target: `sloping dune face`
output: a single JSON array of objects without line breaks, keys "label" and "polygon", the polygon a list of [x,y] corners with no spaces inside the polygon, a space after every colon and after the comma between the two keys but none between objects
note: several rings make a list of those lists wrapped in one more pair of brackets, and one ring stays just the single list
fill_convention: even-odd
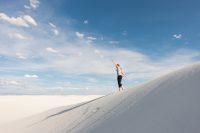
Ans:
[{"label": "sloping dune face", "polygon": [[152,87],[154,88],[136,104],[121,114],[106,121],[90,130],[91,132],[100,133],[107,133],[111,132],[122,133],[166,133],[200,133],[200,64],[196,64],[189,67],[175,72],[163,77],[156,80],[149,84],[145,85],[143,89],[145,90]]},{"label": "sloping dune face", "polygon": [[2,131],[15,133],[72,133],[110,133],[200,133],[200,63],[198,63],[174,72],[142,85],[135,88],[112,94],[84,103],[67,107],[56,108],[40,114],[26,118],[10,125]]}]

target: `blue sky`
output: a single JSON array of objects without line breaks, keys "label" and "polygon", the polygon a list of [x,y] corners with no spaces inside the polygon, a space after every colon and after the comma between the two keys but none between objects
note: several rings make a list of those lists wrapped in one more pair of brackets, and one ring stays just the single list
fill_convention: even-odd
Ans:
[{"label": "blue sky", "polygon": [[58,1],[54,0],[20,0],[16,1],[8,0],[6,1],[0,0],[0,94],[99,94],[107,94],[117,89],[115,68],[111,61],[112,59],[121,64],[126,73],[123,81],[125,88],[130,88],[134,86],[148,81],[161,75],[185,66],[192,63],[198,62],[200,58],[200,24],[200,9],[198,6],[200,2],[196,0],[187,1],[167,0],[154,0],[150,1],[138,0],[125,0],[121,1],[111,0],[108,1],[104,0],[99,1],[89,0],[62,0]]}]

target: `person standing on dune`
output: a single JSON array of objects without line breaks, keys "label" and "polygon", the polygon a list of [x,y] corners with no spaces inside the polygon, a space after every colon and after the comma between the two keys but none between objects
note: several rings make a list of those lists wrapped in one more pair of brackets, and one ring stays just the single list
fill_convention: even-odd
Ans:
[{"label": "person standing on dune", "polygon": [[115,65],[117,73],[117,79],[119,90],[120,92],[121,88],[123,90],[124,89],[121,82],[122,82],[122,79],[124,75],[125,75],[123,70],[120,65],[116,63],[112,60],[112,61]]}]

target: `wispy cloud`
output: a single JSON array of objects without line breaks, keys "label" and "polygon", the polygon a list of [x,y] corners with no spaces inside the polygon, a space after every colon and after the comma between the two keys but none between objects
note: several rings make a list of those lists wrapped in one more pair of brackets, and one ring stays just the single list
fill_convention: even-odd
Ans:
[{"label": "wispy cloud", "polygon": [[119,41],[109,41],[110,44],[119,44]]},{"label": "wispy cloud", "polygon": [[28,15],[24,15],[23,18],[26,22],[32,25],[37,26],[37,24],[35,20],[30,16]]},{"label": "wispy cloud", "polygon": [[175,34],[172,36],[176,39],[181,39],[182,38],[182,34]]},{"label": "wispy cloud", "polygon": [[32,75],[29,74],[25,74],[24,77],[29,78],[38,78],[38,76],[34,74]]},{"label": "wispy cloud", "polygon": [[24,60],[28,58],[23,54],[21,53],[16,53],[18,59],[23,59]]},{"label": "wispy cloud", "polygon": [[37,26],[37,23],[36,22],[31,16],[27,15],[22,16],[18,17],[14,18],[16,17],[10,17],[8,16],[4,13],[0,13],[0,20],[2,20],[11,24],[17,26],[29,27],[30,25]]},{"label": "wispy cloud", "polygon": [[59,35],[59,31],[57,29],[53,29],[53,31],[55,35]]},{"label": "wispy cloud", "polygon": [[[89,83],[94,85],[98,84],[98,80],[94,77],[101,77],[101,82],[105,82],[101,87],[106,88],[110,85],[105,83],[109,78],[112,82],[115,78],[115,68],[111,61],[112,59],[121,64],[126,73],[125,81],[130,81],[133,85],[133,81],[143,81],[139,83],[141,83],[145,81],[156,77],[163,74],[182,67],[188,64],[195,62],[195,57],[200,57],[200,52],[193,50],[189,50],[183,49],[175,52],[171,54],[156,61],[156,62],[152,60],[146,55],[137,51],[118,48],[98,47],[94,45],[68,45],[70,44],[60,47],[56,47],[56,49],[49,47],[47,52],[53,53],[57,53],[58,50],[60,54],[55,54],[55,56],[49,56],[46,54],[40,54],[37,58],[43,61],[37,65],[33,62],[28,62],[26,65],[22,64],[15,67],[9,66],[8,70],[16,70],[20,71],[20,69],[24,71],[29,71],[33,70],[38,73],[42,73],[45,71],[50,71],[51,73],[47,74],[53,76],[53,72],[51,70],[59,72],[59,76],[57,77],[62,77],[64,75],[73,75],[76,80],[80,80],[75,75],[88,75],[83,77],[85,77],[87,81],[85,85],[83,84],[78,87],[73,87],[74,83],[72,79],[71,88],[80,88],[76,90],[81,92],[81,88],[87,87]],[[23,77],[32,78],[36,78],[39,76],[34,76],[34,74],[27,74]],[[65,82],[60,84],[61,88],[65,88]],[[40,49],[38,44],[37,48],[39,53],[41,53]],[[38,85],[39,86],[33,86],[37,88],[43,87]],[[53,86],[57,79],[53,83],[49,83]],[[65,79],[63,80],[67,82],[71,80]],[[99,92],[98,87],[95,91]],[[42,88],[39,93],[43,92]],[[106,77],[106,80],[101,76]],[[54,88],[55,92],[58,89]],[[10,81],[15,80],[11,78]],[[92,86],[88,88],[92,88],[95,90]],[[110,90],[108,88],[105,92]],[[0,70],[3,70],[2,66]],[[69,89],[71,87],[66,87]]]},{"label": "wispy cloud", "polygon": [[1,86],[6,86],[15,85],[13,86],[18,85],[21,84],[19,82],[14,80],[4,79],[0,78],[0,86],[3,87]]},{"label": "wispy cloud", "polygon": [[90,22],[88,20],[84,20],[84,24],[88,24]]},{"label": "wispy cloud", "polygon": [[30,2],[30,6],[35,9],[39,7],[40,3],[40,1],[38,0],[29,0]]},{"label": "wispy cloud", "polygon": [[97,38],[90,36],[88,37],[87,38],[87,43],[91,43],[96,40],[97,40]]},{"label": "wispy cloud", "polygon": [[49,24],[52,28],[56,28],[56,27],[53,23],[49,22]]},{"label": "wispy cloud", "polygon": [[87,37],[88,40],[92,40],[92,41],[97,39],[97,38],[89,36],[90,37]]},{"label": "wispy cloud", "polygon": [[56,25],[50,22],[49,23],[50,27],[51,25],[51,30],[53,31],[54,35],[57,35],[55,36],[59,35],[59,32]]},{"label": "wispy cloud", "polygon": [[76,32],[76,36],[80,39],[83,39],[84,38],[84,34],[79,32]]},{"label": "wispy cloud", "polygon": [[24,8],[27,9],[31,9],[31,7],[26,5],[24,5]]},{"label": "wispy cloud", "polygon": [[28,40],[29,38],[19,33],[9,33],[8,36],[12,38],[15,38],[21,40]]},{"label": "wispy cloud", "polygon": [[46,51],[53,53],[58,53],[58,51],[56,49],[49,47],[45,49],[47,50]]}]

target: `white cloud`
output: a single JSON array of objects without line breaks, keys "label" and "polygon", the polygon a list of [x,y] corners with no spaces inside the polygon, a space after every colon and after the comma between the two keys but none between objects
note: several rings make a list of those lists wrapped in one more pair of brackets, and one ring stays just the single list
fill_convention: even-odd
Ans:
[{"label": "white cloud", "polygon": [[23,59],[24,60],[28,58],[23,55],[25,54],[20,53],[16,53],[18,59]]},{"label": "white cloud", "polygon": [[89,36],[88,38],[87,36],[87,41],[85,42],[90,43],[91,43],[95,40],[97,39],[97,38]]},{"label": "white cloud", "polygon": [[24,56],[21,55],[17,57],[20,59],[24,59],[22,60],[28,59]]},{"label": "white cloud", "polygon": [[[165,72],[184,65],[189,64],[195,61],[195,57],[198,57],[200,54],[198,51],[188,50],[184,51],[182,50],[173,54],[171,54],[156,61],[152,60],[146,55],[142,53],[133,50],[117,48],[101,47],[94,45],[82,45],[82,43],[86,43],[84,41],[79,44],[76,42],[70,44],[65,42],[59,46],[59,47],[55,45],[54,48],[50,47],[45,48],[46,51],[52,53],[59,53],[52,56],[49,54],[44,54],[43,49],[41,49],[42,45],[39,44],[40,40],[37,40],[38,43],[33,43],[35,44],[29,47],[30,51],[37,51],[38,54],[35,55],[35,52],[29,53],[29,57],[35,56],[43,61],[36,64],[33,62],[28,62],[27,65],[21,64],[21,67],[13,68],[11,69],[23,70],[27,70],[31,69],[41,71],[45,70],[49,70],[50,68],[54,68],[58,71],[62,72],[66,74],[85,74],[83,73],[92,74],[112,74],[116,72],[111,61],[112,59],[121,64],[124,68],[129,78],[129,79],[133,79],[142,78],[149,79]],[[55,40],[51,39],[45,44],[55,44]],[[12,51],[11,47],[8,51]],[[80,62],[83,62],[80,66]],[[136,72],[137,74],[133,73]]]},{"label": "white cloud", "polygon": [[15,18],[14,17],[10,17],[3,13],[0,13],[0,20],[3,20],[13,25],[20,26],[29,27],[29,26],[25,20],[24,21],[23,17],[19,17]]},{"label": "white cloud", "polygon": [[90,22],[88,20],[84,20],[84,24],[88,24]]},{"label": "white cloud", "polygon": [[12,85],[10,86],[15,85],[19,85],[20,83],[19,82],[14,80],[4,79],[1,78],[0,80],[0,84],[1,88],[3,86],[9,86]]},{"label": "white cloud", "polygon": [[46,48],[46,51],[53,53],[58,53],[58,51],[57,50],[50,47]]},{"label": "white cloud", "polygon": [[57,29],[53,29],[53,31],[56,36],[59,35],[59,31]]},{"label": "white cloud", "polygon": [[24,8],[27,9],[31,9],[31,7],[26,5],[24,5]]},{"label": "white cloud", "polygon": [[83,39],[84,38],[84,34],[79,32],[76,32],[76,36],[80,39]]},{"label": "white cloud", "polygon": [[[141,76],[139,77],[148,78],[153,77],[156,75],[160,74],[177,67],[178,66],[182,66],[186,64],[190,64],[193,60],[193,58],[199,55],[199,52],[190,51],[186,52],[180,52],[176,53],[172,56],[164,58],[156,62],[152,60],[147,56],[139,52],[131,50],[116,48],[98,48],[98,50],[95,46],[91,45],[85,46],[87,45],[81,45],[77,46],[66,46],[58,49],[60,54],[62,54],[62,56],[48,57],[44,57],[48,62],[48,66],[51,67],[56,68],[60,71],[63,71],[64,73],[79,74],[85,73],[106,74],[110,74],[114,73],[114,69],[113,65],[111,61],[113,59],[115,60],[124,66],[127,73],[132,72],[139,72]],[[82,53],[80,56],[77,51],[81,51]],[[82,63],[80,66],[80,62],[88,62],[86,63]],[[99,58],[99,57],[103,57],[104,58]],[[135,75],[136,77],[137,79],[137,75]],[[176,56],[179,55],[181,56]]]},{"label": "white cloud", "polygon": [[25,74],[24,77],[29,78],[38,78],[38,76],[34,74],[32,75],[29,74]]},{"label": "white cloud", "polygon": [[49,24],[52,28],[56,28],[56,27],[53,23],[49,22]]},{"label": "white cloud", "polygon": [[10,81],[5,82],[5,84],[10,85],[19,85],[21,84],[17,81],[13,80],[8,80]]},{"label": "white cloud", "polygon": [[35,20],[30,16],[28,15],[24,15],[23,18],[25,21],[32,25],[37,26],[37,24]]},{"label": "white cloud", "polygon": [[94,37],[89,36],[91,37],[87,37],[87,39],[92,41],[98,39]]},{"label": "white cloud", "polygon": [[0,13],[0,20],[2,20],[7,22],[11,24],[16,26],[29,27],[30,24],[36,26],[37,26],[37,23],[36,22],[31,16],[27,15],[22,16],[18,17],[14,18],[16,17],[10,17],[3,13]]},{"label": "white cloud", "polygon": [[119,44],[119,41],[109,41],[110,44]]},{"label": "white cloud", "polygon": [[56,36],[59,35],[59,32],[56,26],[57,25],[52,24],[54,23],[49,22],[49,25],[53,28],[51,29]]},{"label": "white cloud", "polygon": [[40,1],[38,0],[29,0],[30,2],[30,6],[35,9],[39,7]]},{"label": "white cloud", "polygon": [[15,85],[19,85],[19,82],[15,81],[10,81],[9,84]]},{"label": "white cloud", "polygon": [[9,35],[9,37],[21,40],[28,40],[29,38],[19,33],[9,33],[8,37]]},{"label": "white cloud", "polygon": [[[24,69],[31,69],[40,71],[47,70],[51,68],[55,68],[55,69],[64,73],[78,74],[87,73],[92,74],[90,73],[99,74],[112,74],[115,72],[111,61],[113,59],[125,66],[125,70],[127,73],[132,72],[140,72],[141,78],[149,78],[154,76],[159,70],[159,73],[166,71],[172,64],[176,64],[174,66],[181,66],[193,62],[193,58],[199,55],[193,55],[194,51],[182,54],[181,52],[176,54],[181,55],[181,57],[176,56],[163,58],[163,59],[156,62],[152,60],[146,55],[142,53],[130,49],[121,49],[116,47],[114,48],[104,47],[100,45],[81,45],[87,42],[85,41],[80,42],[77,38],[68,40],[67,35],[64,35],[64,39],[62,38],[59,41],[52,38],[44,38],[42,35],[40,38],[34,39],[26,44],[21,44],[20,42],[15,45],[10,44],[6,45],[1,45],[0,48],[0,53],[3,55],[7,55],[16,58],[16,54],[14,53],[20,52],[25,54],[17,54],[18,58],[24,59],[28,57],[29,62],[22,63],[17,67],[13,68],[10,66],[13,69],[23,70]],[[88,40],[87,36],[85,37],[81,32],[75,32],[78,37],[84,40]],[[36,62],[30,60],[31,58],[36,59],[41,59],[41,62],[34,63]],[[51,53],[59,53],[57,54],[50,54],[44,53],[44,50]],[[71,36],[74,36],[74,31],[69,31],[71,34]],[[118,41],[111,41],[111,43],[118,43]],[[49,44],[50,47],[40,44]],[[80,62],[87,62],[82,64],[80,66]],[[144,72],[143,70],[149,71],[149,73]],[[63,34],[59,33],[61,37]],[[9,54],[5,53],[6,50]],[[54,45],[58,43],[60,45]],[[175,60],[173,63],[171,60]],[[2,39],[1,40],[2,44],[3,44]],[[176,60],[181,60],[180,62]]]},{"label": "white cloud", "polygon": [[176,39],[181,39],[182,38],[182,34],[175,34],[172,36]]}]

